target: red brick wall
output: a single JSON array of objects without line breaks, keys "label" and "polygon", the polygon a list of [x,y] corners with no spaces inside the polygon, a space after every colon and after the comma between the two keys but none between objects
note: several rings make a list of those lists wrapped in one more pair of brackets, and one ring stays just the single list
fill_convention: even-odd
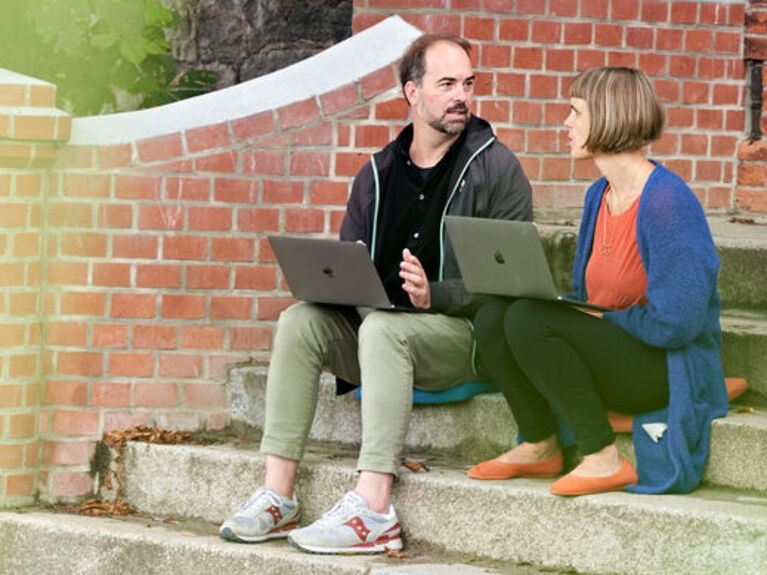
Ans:
[{"label": "red brick wall", "polygon": [[70,118],[51,108],[55,100],[55,88],[30,79],[0,79],[0,285],[2,289],[0,293],[0,503],[19,504],[31,502],[36,488],[36,473],[40,459],[38,439],[39,429],[40,378],[42,373],[41,334],[43,330],[41,315],[45,268],[43,256],[44,246],[44,200],[47,190],[47,172],[56,154],[56,141],[69,139]]},{"label": "red brick wall", "polygon": [[[655,0],[396,0],[355,0],[353,27],[356,33],[395,13],[424,30],[462,35],[472,42],[477,75],[476,108],[479,114],[492,121],[501,140],[517,152],[534,187],[536,208],[580,206],[587,183],[598,174],[590,161],[575,162],[569,158],[562,123],[566,115],[569,83],[577,71],[599,65],[626,65],[640,68],[652,76],[668,110],[668,127],[662,139],[650,147],[650,154],[684,177],[707,209],[736,208],[741,197],[736,194],[737,148],[744,131],[745,80],[743,55],[744,3],[722,3]],[[749,202],[743,207],[767,209],[767,205]]]},{"label": "red brick wall", "polygon": [[[762,84],[763,88],[762,101],[763,108],[760,125],[762,139],[755,141],[745,141],[741,143],[739,148],[738,187],[737,191],[738,205],[744,209],[764,212],[767,211],[767,139],[763,138],[767,135],[767,71],[763,68],[763,75]],[[745,44],[744,58],[764,64],[767,59],[767,0],[750,0],[746,13]]]},{"label": "red brick wall", "polygon": [[254,116],[133,143],[104,147],[72,147],[64,150],[49,179],[47,254],[49,261],[44,311],[46,316],[45,353],[47,370],[43,387],[41,420],[43,473],[40,488],[53,497],[88,493],[90,444],[105,431],[140,424],[154,424],[169,428],[221,429],[227,422],[226,370],[234,364],[268,358],[273,322],[292,299],[269,247],[267,233],[303,233],[333,237],[339,229],[352,178],[371,153],[381,148],[400,130],[407,118],[407,106],[399,99],[394,66],[388,66],[355,82],[315,98]]}]

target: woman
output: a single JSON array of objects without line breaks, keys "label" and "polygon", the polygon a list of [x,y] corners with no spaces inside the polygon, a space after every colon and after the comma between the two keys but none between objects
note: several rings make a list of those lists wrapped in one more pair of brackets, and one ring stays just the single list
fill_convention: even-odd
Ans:
[{"label": "woman", "polygon": [[[550,492],[562,496],[625,489],[648,493],[691,491],[699,484],[708,454],[710,421],[727,413],[727,399],[720,359],[719,297],[717,290],[718,259],[702,208],[688,186],[676,175],[643,155],[642,148],[662,135],[663,111],[651,82],[640,70],[607,67],[587,70],[574,79],[570,93],[571,111],[565,122],[572,158],[592,158],[603,175],[587,192],[574,263],[572,298],[612,308],[610,312],[586,312],[560,304],[529,299],[492,301],[478,311],[475,322],[480,357],[512,409],[524,440],[513,449],[468,471],[471,478],[500,479],[515,477],[554,477],[562,472],[562,448],[557,432],[557,417],[568,426],[583,457],[579,465],[551,485]],[[605,410],[635,414],[633,434],[639,473],[619,452]]]}]

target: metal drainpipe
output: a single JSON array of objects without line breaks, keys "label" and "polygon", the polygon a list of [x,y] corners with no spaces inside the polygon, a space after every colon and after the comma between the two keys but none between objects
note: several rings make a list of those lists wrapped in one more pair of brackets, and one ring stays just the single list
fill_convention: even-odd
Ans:
[{"label": "metal drainpipe", "polygon": [[747,65],[749,72],[749,89],[750,111],[750,127],[749,140],[752,141],[760,140],[762,137],[760,124],[763,102],[763,61],[759,60],[747,60]]}]

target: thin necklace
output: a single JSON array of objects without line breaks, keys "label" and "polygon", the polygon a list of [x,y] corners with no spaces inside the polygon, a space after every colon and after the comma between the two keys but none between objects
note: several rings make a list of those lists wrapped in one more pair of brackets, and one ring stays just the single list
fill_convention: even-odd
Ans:
[{"label": "thin necklace", "polygon": [[612,232],[608,241],[607,238],[607,222],[609,215],[609,211],[607,207],[607,200],[606,196],[610,189],[605,194],[605,200],[603,206],[603,211],[602,215],[603,219],[603,229],[602,240],[599,249],[599,254],[603,257],[610,257],[612,250],[612,244],[617,226],[613,226]]},{"label": "thin necklace", "polygon": [[[611,194],[613,189],[608,182],[607,191],[606,189],[604,197],[603,224],[603,229],[602,240],[598,250],[600,255],[603,257],[609,257],[612,255],[613,245],[613,241],[618,225],[618,224],[613,226],[609,239],[607,237],[607,221],[610,215],[607,203],[607,198],[608,194]],[[637,183],[641,180],[641,176],[646,169],[646,167],[643,160],[643,163],[638,170],[630,187],[628,192],[633,192],[636,187]]]}]

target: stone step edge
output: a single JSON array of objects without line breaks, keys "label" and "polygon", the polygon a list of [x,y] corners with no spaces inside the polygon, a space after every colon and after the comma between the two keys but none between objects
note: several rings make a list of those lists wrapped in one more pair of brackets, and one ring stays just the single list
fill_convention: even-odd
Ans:
[{"label": "stone step edge", "polygon": [[[722,572],[735,573],[757,573],[752,566],[767,564],[767,498],[726,489],[702,488],[688,495],[642,495],[614,492],[575,498],[560,498],[547,493],[551,480],[517,479],[509,481],[475,481],[459,470],[434,467],[428,473],[403,471],[393,491],[393,501],[402,523],[405,541],[414,541],[434,549],[445,549],[492,560],[598,573],[665,573],[672,558],[682,573]],[[194,517],[220,522],[248,498],[263,470],[264,456],[230,447],[141,445],[129,445],[125,460],[127,500],[141,509],[155,513]],[[316,518],[352,487],[356,479],[355,461],[340,457],[327,462],[327,454],[309,453],[300,468],[297,489],[305,525]],[[594,549],[605,549],[603,557],[594,557]],[[175,485],[171,494],[165,481]]]},{"label": "stone step edge", "polygon": [[767,313],[753,310],[725,309],[720,315],[720,324],[723,331],[744,332],[759,335],[767,336]]},{"label": "stone step edge", "polygon": [[[753,220],[752,225],[736,221],[732,214],[723,214],[712,211],[705,214],[715,245],[719,248],[752,249],[758,251],[767,249],[767,237],[764,233],[763,226],[767,225],[767,217],[761,214],[751,214],[748,218]],[[543,242],[560,242],[564,239],[574,238],[578,234],[582,212],[582,207],[570,208],[542,208],[536,211],[538,230]]]},{"label": "stone step edge", "polygon": [[[413,450],[433,449],[438,452],[452,452],[454,456],[473,463],[496,456],[500,451],[511,448],[516,442],[517,427],[501,393],[478,395],[468,401],[450,404],[414,406],[405,446],[406,453]],[[716,485],[767,492],[767,412],[755,409],[753,413],[748,412],[748,407],[734,407],[726,417],[713,420],[710,456],[703,480]],[[310,440],[336,442],[358,447],[361,438],[359,404],[351,394],[337,398],[333,395],[334,379],[332,375],[324,373],[320,379],[320,390],[316,414],[310,434]],[[227,384],[231,395],[232,421],[235,427],[250,427],[260,430],[263,420],[262,400],[267,368],[262,367],[242,367],[231,370]],[[618,434],[619,448],[634,461],[633,443],[629,434]],[[258,381],[254,396],[248,392],[249,373],[254,373]],[[745,409],[746,413],[738,413],[737,409]]]},{"label": "stone step edge", "polygon": [[[448,562],[420,554],[402,559],[388,558],[383,555],[343,557],[304,554],[292,548],[284,541],[274,541],[253,545],[227,543],[216,536],[171,529],[157,518],[151,523],[140,523],[114,518],[90,517],[38,511],[22,513],[0,512],[0,538],[4,554],[0,561],[0,572],[20,575],[41,573],[82,573],[83,564],[97,565],[86,573],[149,573],[139,568],[146,566],[125,564],[125,557],[143,549],[149,555],[152,573],[185,575],[190,572],[251,572],[258,566],[258,573],[291,573],[295,574],[336,573],[340,575],[402,575],[420,573],[439,573],[447,575],[478,575],[498,572],[487,567]],[[41,539],[46,541],[46,554],[52,563],[50,570],[41,565],[39,547]],[[68,545],[59,538],[69,538],[77,543]],[[103,547],[103,555],[95,561],[95,554]],[[12,537],[7,537],[7,531],[16,531]],[[195,571],[186,570],[186,565]]]}]

